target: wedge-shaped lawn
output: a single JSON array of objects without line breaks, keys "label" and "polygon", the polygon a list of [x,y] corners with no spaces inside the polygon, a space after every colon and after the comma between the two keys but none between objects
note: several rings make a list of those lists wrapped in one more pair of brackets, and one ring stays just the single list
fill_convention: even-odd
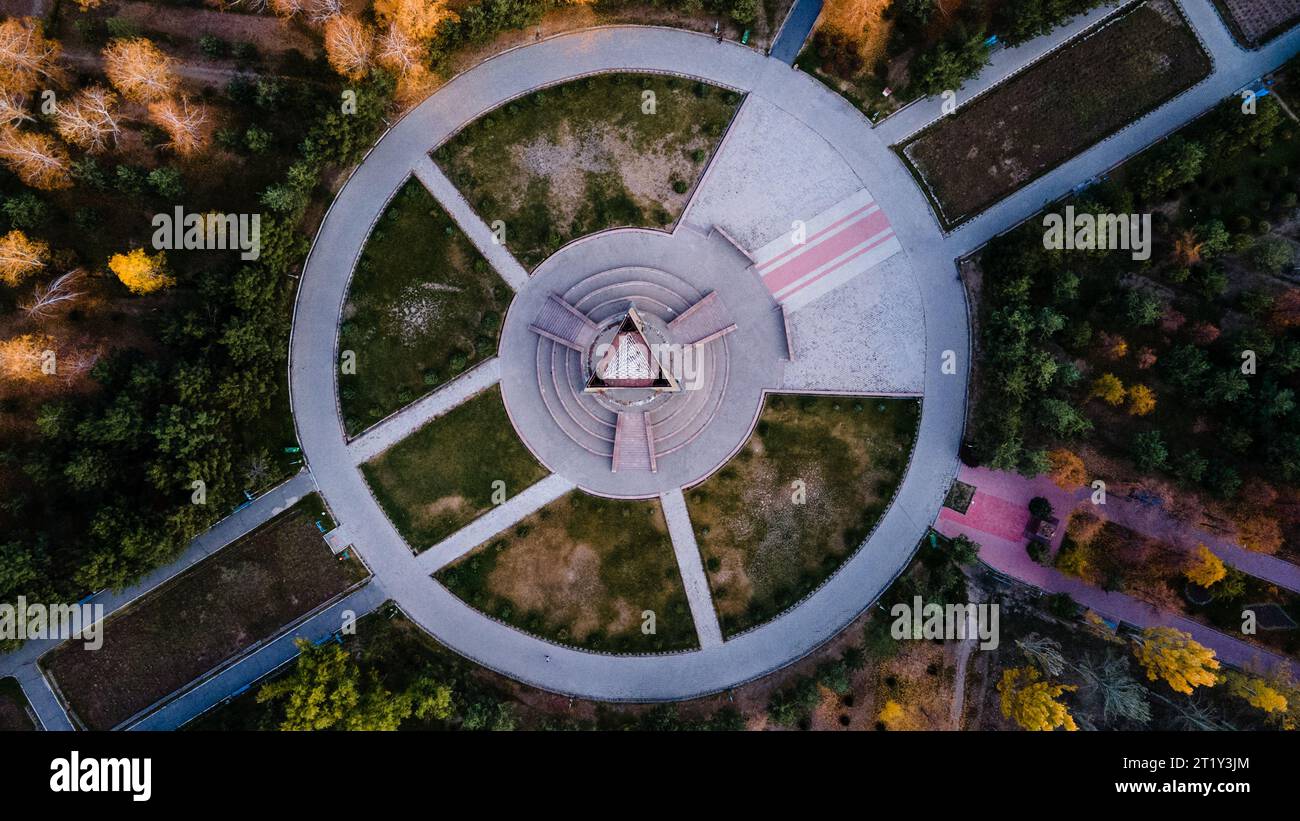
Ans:
[{"label": "wedge-shaped lawn", "polygon": [[433,154],[438,162],[486,222],[504,224],[506,245],[529,270],[571,239],[611,227],[667,227],[676,220],[739,104],[740,94],[702,83],[654,75],[612,74],[586,78],[535,93],[497,109],[468,126]]},{"label": "wedge-shaped lawn", "polygon": [[805,597],[857,550],[888,506],[906,470],[919,419],[919,400],[779,395],[770,397],[753,436],[732,462],[686,495],[688,506],[724,634],[731,635],[768,620]]},{"label": "wedge-shaped lawn", "polygon": [[520,441],[508,417],[498,387],[493,387],[427,424],[362,467],[362,471],[380,505],[408,543],[416,552],[427,549],[477,518],[494,505],[493,497],[500,488],[505,497],[514,496],[548,474]]},{"label": "wedge-shaped lawn", "polygon": [[661,508],[657,501],[621,501],[605,499],[574,491],[546,506],[437,574],[437,579],[473,607],[528,632],[559,642],[588,649],[622,653],[649,653],[697,647],[696,632]]},{"label": "wedge-shaped lawn", "polygon": [[347,433],[354,435],[483,360],[496,354],[501,319],[513,293],[420,183],[412,178],[401,188],[371,233],[350,283],[340,331],[340,350],[355,354],[355,373],[340,373],[340,400]]}]

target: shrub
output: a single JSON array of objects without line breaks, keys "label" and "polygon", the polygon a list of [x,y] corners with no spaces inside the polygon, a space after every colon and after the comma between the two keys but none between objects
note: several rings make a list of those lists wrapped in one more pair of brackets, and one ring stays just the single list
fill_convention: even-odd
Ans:
[{"label": "shrub", "polygon": [[1029,513],[1034,516],[1041,519],[1047,519],[1052,515],[1053,509],[1049,501],[1043,497],[1033,497],[1028,504]]}]

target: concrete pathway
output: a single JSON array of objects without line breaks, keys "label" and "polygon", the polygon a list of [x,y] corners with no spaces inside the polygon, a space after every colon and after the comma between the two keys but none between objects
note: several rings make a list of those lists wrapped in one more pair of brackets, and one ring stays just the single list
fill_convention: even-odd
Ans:
[{"label": "concrete pathway", "polygon": [[[1028,520],[1027,503],[1034,495],[1049,499],[1062,523],[1053,542],[1053,550],[1059,548],[1069,511],[1077,504],[1089,504],[1086,493],[1064,493],[1045,477],[1028,480],[1016,475],[964,467],[959,479],[977,487],[975,499],[965,515],[944,508],[935,527],[946,536],[964,535],[980,544],[980,559],[998,571],[1051,593],[1067,593],[1077,602],[1105,616],[1142,627],[1171,626],[1189,633],[1199,642],[1213,649],[1220,659],[1238,668],[1271,668],[1282,664],[1294,673],[1300,672],[1300,665],[1293,660],[1177,614],[1164,611],[1121,592],[1105,592],[1078,579],[1034,562],[1027,554],[1023,533]],[[1137,504],[1112,495],[1099,513],[1108,518],[1121,507]],[[1283,562],[1290,569],[1288,575],[1298,569]]]},{"label": "concrete pathway", "polygon": [[300,654],[294,642],[300,638],[315,642],[323,639],[342,629],[345,614],[357,619],[381,606],[387,599],[382,586],[372,581],[332,606],[324,610],[275,640],[232,664],[130,726],[128,730],[174,730],[228,699],[243,693],[257,682],[296,658]]},{"label": "concrete pathway", "polygon": [[481,219],[465,198],[427,154],[417,160],[413,168],[413,173],[461,228],[476,248],[487,260],[498,274],[515,290],[519,290],[528,280],[529,275],[508,250],[509,236],[509,225],[505,226],[505,244],[500,244],[495,240],[492,228],[483,221],[490,218],[490,214]]},{"label": "concrete pathway", "polygon": [[720,627],[700,553],[682,491],[678,489],[664,493],[661,497],[661,505],[669,530],[680,573],[701,647],[705,649],[720,646],[723,641]]},{"label": "concrete pathway", "polygon": [[372,426],[348,444],[348,450],[355,464],[359,465],[369,461],[415,432],[432,420],[441,416],[499,382],[501,374],[500,361],[495,357],[484,361],[420,399]]},{"label": "concrete pathway", "polygon": [[417,562],[418,571],[429,576],[460,558],[481,544],[574,489],[574,483],[556,474],[551,475],[507,500],[437,544],[420,553]]},{"label": "concrete pathway", "polygon": [[[472,119],[531,90],[600,71],[633,70],[672,73],[744,91],[786,111],[819,142],[826,140],[884,205],[904,250],[935,246],[936,231],[924,200],[857,110],[816,81],[750,49],[687,32],[655,28],[609,27],[560,36],[498,55],[452,80],[393,127],[344,186],[322,224],[301,281],[293,336],[291,380],[295,420],[312,471],[336,514],[357,537],[356,547],[403,610],[439,640],[478,663],[544,689],[607,700],[666,701],[714,692],[765,674],[803,656],[833,636],[881,594],[910,557],[956,471],[964,409],[967,339],[964,294],[949,260],[916,271],[924,304],[926,344],[923,417],[919,445],[897,498],[866,546],[803,604],[767,624],[706,650],[657,656],[608,656],[551,644],[483,616],[428,578],[428,559],[416,559],[367,492],[343,438],[335,404],[319,400],[335,395],[333,342],[352,264],[379,212],[431,149]],[[940,376],[937,365],[944,350],[956,351],[956,372]]]},{"label": "concrete pathway", "polygon": [[[929,523],[934,521],[956,468],[964,420],[969,347],[967,305],[953,262],[1054,198],[1214,105],[1238,87],[1281,62],[1300,45],[1300,35],[1293,31],[1262,51],[1246,54],[1232,43],[1207,0],[1185,0],[1190,18],[1215,58],[1216,71],[1208,81],[1005,200],[946,237],[926,201],[885,141],[889,129],[873,131],[858,111],[814,79],[745,48],[692,33],[662,29],[612,27],[563,35],[495,56],[451,81],[410,113],[382,139],[340,193],[323,224],[304,272],[293,333],[291,382],[296,424],[321,491],[359,539],[357,546],[391,594],[416,622],[449,646],[481,664],[543,689],[600,699],[650,701],[686,698],[720,690],[766,674],[816,649],[876,599],[906,564]],[[830,146],[857,179],[851,185],[868,189],[880,202],[907,257],[923,303],[925,340],[922,421],[914,455],[895,501],[865,545],[828,582],[797,607],[766,624],[708,649],[664,656],[605,656],[553,645],[484,617],[427,578],[425,560],[416,560],[366,492],[343,440],[336,409],[318,398],[335,395],[334,364],[329,357],[353,259],[388,198],[416,168],[453,214],[462,206],[429,169],[427,153],[470,120],[532,90],[598,71],[654,71],[701,79],[749,93],[746,109],[776,108]],[[694,202],[705,201],[718,176],[708,173]],[[1010,55],[994,69],[1009,71]],[[729,234],[740,237],[742,227],[726,226]],[[997,82],[992,72],[978,82]]]},{"label": "concrete pathway", "polygon": [[49,683],[36,664],[30,663],[19,668],[13,673],[38,719],[43,730],[50,731],[71,731],[75,729],[66,711],[53,691]]}]

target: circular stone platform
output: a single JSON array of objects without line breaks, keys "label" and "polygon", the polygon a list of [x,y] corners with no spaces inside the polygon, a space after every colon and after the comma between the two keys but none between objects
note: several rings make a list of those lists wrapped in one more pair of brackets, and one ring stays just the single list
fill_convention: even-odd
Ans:
[{"label": "circular stone platform", "polygon": [[[594,235],[566,246],[540,265],[515,298],[504,321],[500,350],[503,400],[520,438],[544,465],[588,492],[613,498],[646,498],[698,483],[724,464],[747,440],[760,412],[764,391],[780,385],[786,351],[782,318],[766,289],[748,269],[749,260],[722,238],[683,227],[671,234],[652,230],[618,229]],[[679,391],[655,393],[641,389],[599,394],[585,391],[596,351],[610,342],[618,322],[634,307],[643,322],[648,344],[669,343],[674,351],[696,340],[671,323],[711,294],[713,312],[736,328],[695,348],[695,379],[682,379]],[[630,467],[613,462],[617,413],[646,415],[654,451],[654,462]],[[556,296],[591,323],[584,345],[564,344],[533,329],[542,313]]]}]

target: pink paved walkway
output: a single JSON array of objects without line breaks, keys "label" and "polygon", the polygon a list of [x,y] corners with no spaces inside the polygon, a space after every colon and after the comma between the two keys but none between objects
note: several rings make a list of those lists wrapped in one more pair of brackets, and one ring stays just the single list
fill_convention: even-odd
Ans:
[{"label": "pink paved walkway", "polygon": [[[934,527],[945,536],[965,535],[980,545],[980,558],[994,569],[1051,593],[1067,593],[1078,603],[1105,616],[1141,627],[1170,626],[1191,634],[1196,641],[1213,649],[1220,660],[1233,666],[1271,669],[1285,664],[1294,676],[1300,675],[1300,663],[1181,616],[1160,610],[1123,593],[1107,592],[1034,562],[1025,550],[1028,501],[1035,496],[1047,497],[1062,523],[1053,542],[1053,550],[1059,548],[1069,511],[1082,501],[1086,503],[1090,492],[1087,488],[1073,493],[1063,491],[1044,476],[1026,480],[1020,475],[962,466],[957,478],[978,488],[966,515],[943,507]],[[1193,530],[1177,541],[1164,535],[1171,522],[1167,514],[1127,499],[1111,496],[1102,510],[1106,518],[1145,534],[1179,544],[1204,542],[1227,562],[1245,571],[1293,589],[1300,581],[1300,568],[1277,559],[1252,553],[1219,538],[1214,542]],[[1259,567],[1276,578],[1254,573],[1247,564]],[[1256,558],[1271,560],[1257,563]]]}]

